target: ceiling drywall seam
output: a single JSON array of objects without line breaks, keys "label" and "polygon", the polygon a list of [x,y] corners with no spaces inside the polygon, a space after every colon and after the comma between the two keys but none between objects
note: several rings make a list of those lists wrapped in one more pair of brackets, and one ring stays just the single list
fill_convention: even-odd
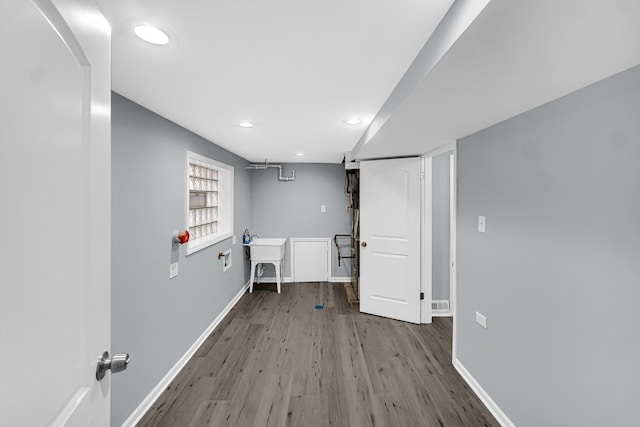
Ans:
[{"label": "ceiling drywall seam", "polygon": [[471,24],[491,0],[456,0],[452,5],[436,29],[420,51],[412,63],[351,152],[351,159],[357,159],[360,151],[375,135],[384,125],[402,103],[445,55],[455,42]]}]

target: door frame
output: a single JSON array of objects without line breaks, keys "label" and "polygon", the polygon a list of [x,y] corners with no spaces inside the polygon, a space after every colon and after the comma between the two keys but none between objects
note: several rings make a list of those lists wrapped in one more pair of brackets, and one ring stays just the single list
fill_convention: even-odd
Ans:
[{"label": "door frame", "polygon": [[450,297],[449,302],[453,320],[453,352],[455,356],[456,342],[456,285],[457,281],[456,268],[457,195],[457,140],[452,140],[426,153],[421,156],[423,166],[422,193],[422,231],[421,235],[422,245],[422,291],[425,295],[421,308],[421,323],[432,323],[432,288],[433,284],[431,275],[433,251],[432,246],[432,204],[433,182],[431,178],[432,170],[432,158],[438,155],[452,152],[450,167]]},{"label": "door frame", "polygon": [[424,155],[421,158],[421,264],[421,291],[425,298],[421,300],[421,308],[420,323],[424,324],[428,324],[432,323],[432,303],[433,299],[432,290],[433,282],[431,273],[433,264],[432,239],[432,192],[433,188],[432,183],[432,157]]}]

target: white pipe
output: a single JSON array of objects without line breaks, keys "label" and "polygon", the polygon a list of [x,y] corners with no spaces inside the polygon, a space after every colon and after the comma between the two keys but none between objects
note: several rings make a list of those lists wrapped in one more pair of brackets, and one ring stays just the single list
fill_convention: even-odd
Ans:
[{"label": "white pipe", "polygon": [[295,170],[291,170],[291,176],[287,177],[283,176],[283,170],[282,165],[270,164],[265,160],[265,164],[250,164],[250,166],[247,166],[246,169],[257,170],[263,170],[269,168],[278,168],[279,170],[278,180],[286,182],[295,181]]}]

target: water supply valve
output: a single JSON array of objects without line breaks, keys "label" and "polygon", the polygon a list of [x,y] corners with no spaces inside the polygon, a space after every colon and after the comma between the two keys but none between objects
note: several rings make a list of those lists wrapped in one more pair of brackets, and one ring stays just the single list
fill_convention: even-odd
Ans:
[{"label": "water supply valve", "polygon": [[174,232],[173,239],[174,242],[179,244],[183,244],[188,242],[190,238],[190,234],[188,230],[184,230],[179,232]]}]

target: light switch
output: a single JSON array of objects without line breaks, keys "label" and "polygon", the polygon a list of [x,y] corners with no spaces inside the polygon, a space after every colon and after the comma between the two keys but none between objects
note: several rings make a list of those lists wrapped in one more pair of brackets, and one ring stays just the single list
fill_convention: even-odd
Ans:
[{"label": "light switch", "polygon": [[486,217],[484,216],[479,216],[478,219],[478,231],[482,233],[485,233],[486,231]]},{"label": "light switch", "polygon": [[232,238],[232,244],[235,245],[237,240],[236,239],[236,235],[233,235]]},{"label": "light switch", "polygon": [[320,210],[321,208],[321,213],[326,213],[326,205],[321,205]]},{"label": "light switch", "polygon": [[487,327],[487,320],[485,316],[476,311],[476,322],[486,329]]},{"label": "light switch", "polygon": [[176,277],[178,274],[178,263],[176,262],[171,264],[170,265],[170,272],[169,277],[170,279]]}]

